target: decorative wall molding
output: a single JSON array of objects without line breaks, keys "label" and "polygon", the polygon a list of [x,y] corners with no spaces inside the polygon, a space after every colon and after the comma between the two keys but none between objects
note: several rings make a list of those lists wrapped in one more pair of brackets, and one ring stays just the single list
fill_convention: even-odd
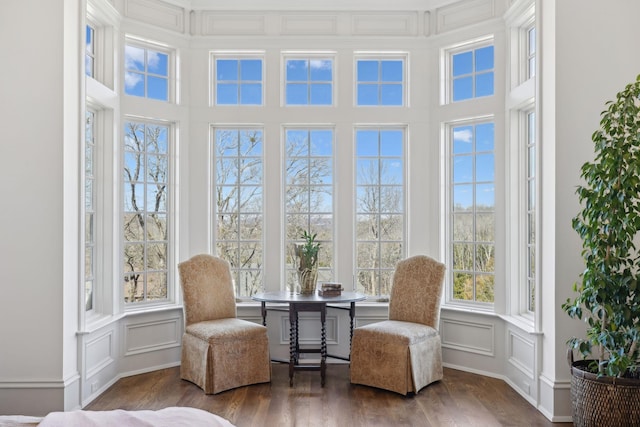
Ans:
[{"label": "decorative wall molding", "polygon": [[411,13],[407,12],[389,12],[387,13],[359,13],[352,15],[352,24],[351,33],[355,36],[418,36],[418,12]]},{"label": "decorative wall molding", "polygon": [[280,35],[338,35],[338,14],[283,14],[280,19]]},{"label": "decorative wall molding", "polygon": [[470,0],[459,2],[451,5],[442,7],[436,10],[436,32],[441,33],[484,21],[495,17],[495,9],[494,0]]},{"label": "decorative wall molding", "polygon": [[535,361],[534,362],[535,349],[534,342],[514,333],[510,329],[507,333],[507,360],[512,366],[532,380],[536,377],[533,370]]},{"label": "decorative wall molding", "polygon": [[458,320],[446,318],[441,318],[440,332],[442,344],[442,347],[457,350],[479,354],[487,356],[495,356],[495,340],[494,325],[491,323],[484,323]]},{"label": "decorative wall molding", "polygon": [[[300,315],[298,319],[299,327],[299,345],[313,345],[319,348],[321,341],[321,325],[319,316],[304,316]],[[342,327],[348,329],[348,325],[340,325],[337,315],[326,315],[325,328],[326,326],[326,341],[327,345],[339,345],[338,327]],[[280,345],[289,345],[289,335],[290,327],[289,314],[280,316]]]},{"label": "decorative wall molding", "polygon": [[99,372],[111,364],[115,362],[114,351],[113,331],[109,329],[109,331],[89,341],[85,345],[85,359],[86,357],[84,378],[88,379],[94,376]]},{"label": "decorative wall molding", "polygon": [[183,8],[163,2],[159,0],[126,0],[124,11],[125,16],[132,19],[150,24],[181,33],[185,33],[185,23],[187,11]]},{"label": "decorative wall molding", "polygon": [[176,316],[162,320],[146,322],[126,324],[124,327],[124,356],[129,356],[142,353],[146,353],[174,347],[180,346],[181,342],[181,318]]},{"label": "decorative wall molding", "polygon": [[266,35],[267,23],[267,15],[260,13],[224,12],[202,11],[194,11],[192,15],[192,35],[209,36],[215,36],[228,35],[232,36],[247,35],[251,36]]}]

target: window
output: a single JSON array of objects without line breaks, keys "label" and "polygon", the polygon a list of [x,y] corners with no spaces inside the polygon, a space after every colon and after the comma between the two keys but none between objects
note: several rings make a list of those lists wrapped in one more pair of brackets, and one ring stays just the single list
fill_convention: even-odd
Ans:
[{"label": "window", "polygon": [[261,56],[250,56],[236,57],[220,54],[215,54],[215,105],[263,105],[263,60]]},{"label": "window", "polygon": [[291,57],[285,56],[285,104],[289,106],[294,105],[333,105],[333,58],[320,56],[306,57]]},{"label": "window", "polygon": [[535,311],[536,264],[536,237],[537,233],[536,220],[536,171],[537,165],[535,133],[535,113],[529,110],[526,114],[525,158],[526,170],[526,216],[525,220],[526,226],[526,275],[526,279],[527,311],[531,312]]},{"label": "window", "polygon": [[161,50],[148,47],[130,42],[125,45],[124,59],[125,71],[124,82],[125,94],[135,96],[164,101],[169,101],[169,64],[170,56],[168,52]]},{"label": "window", "polygon": [[380,105],[389,106],[401,106],[405,104],[404,95],[405,89],[404,85],[405,77],[405,61],[404,57],[379,59],[375,58],[361,57],[356,59],[356,105],[361,106],[376,106]]},{"label": "window", "polygon": [[450,126],[450,190],[451,200],[449,208],[450,214],[450,242],[449,256],[452,261],[452,299],[458,301],[468,301],[490,303],[494,302],[495,250],[495,197],[494,124],[490,122],[472,122]]},{"label": "window", "polygon": [[332,128],[285,128],[285,160],[284,183],[285,187],[286,279],[287,286],[291,289],[297,284],[294,245],[302,242],[302,235],[305,231],[311,234],[317,234],[316,241],[321,244],[318,259],[318,281],[332,280],[333,272],[333,226],[334,222],[333,213],[333,157],[334,133]]},{"label": "window", "polygon": [[124,126],[123,193],[123,268],[123,286],[124,302],[129,303],[164,300],[168,299],[168,272],[167,265],[169,247],[168,230],[168,208],[170,129],[165,125],[132,121],[125,121]]},{"label": "window", "polygon": [[528,63],[527,72],[527,78],[531,78],[535,76],[536,62],[536,34],[535,27],[531,26],[526,30],[527,38],[527,65]]},{"label": "window", "polygon": [[358,291],[371,296],[385,296],[390,294],[393,273],[397,262],[405,256],[404,239],[405,218],[404,201],[404,160],[405,130],[397,128],[357,128],[355,133],[356,155],[356,269]]},{"label": "window", "polygon": [[96,235],[97,230],[96,187],[96,158],[95,125],[96,113],[91,110],[86,110],[85,115],[85,142],[84,146],[85,156],[84,181],[85,195],[84,208],[85,224],[84,246],[84,275],[85,311],[92,311],[95,307],[96,269],[97,254]]},{"label": "window", "polygon": [[95,41],[95,29],[91,26],[87,24],[85,34],[86,34],[85,47],[85,74],[89,77],[95,78],[95,62],[96,58]]},{"label": "window", "polygon": [[451,85],[450,89],[451,99],[453,102],[466,100],[479,97],[489,96],[494,94],[494,46],[485,42],[480,45],[476,44],[472,48],[466,47],[462,49],[453,49],[449,51],[450,63],[449,68],[450,72],[449,79]]},{"label": "window", "polygon": [[216,244],[217,255],[229,262],[237,296],[248,297],[263,289],[263,226],[264,222],[263,205],[263,133],[261,129],[244,128],[240,129],[215,129],[215,182]]}]

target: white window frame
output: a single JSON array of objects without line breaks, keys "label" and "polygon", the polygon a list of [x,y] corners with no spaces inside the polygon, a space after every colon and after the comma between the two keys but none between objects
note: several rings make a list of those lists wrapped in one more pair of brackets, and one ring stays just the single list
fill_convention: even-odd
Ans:
[{"label": "white window frame", "polygon": [[[443,179],[446,188],[443,207],[445,230],[443,246],[445,251],[445,262],[448,267],[445,274],[446,284],[445,303],[451,307],[472,308],[482,311],[493,312],[496,301],[496,296],[500,291],[498,283],[499,272],[497,267],[498,261],[498,217],[499,207],[497,202],[498,166],[497,162],[498,156],[498,147],[497,143],[499,130],[496,125],[496,117],[492,115],[484,115],[446,122],[442,124],[444,159],[443,171],[444,175]],[[496,265],[492,273],[494,277],[494,302],[455,299],[453,296],[454,290],[454,273],[453,269],[454,261],[452,256],[453,246],[453,212],[452,208],[453,194],[452,188],[453,184],[452,150],[453,138],[453,128],[463,126],[473,126],[487,123],[494,123],[494,146],[493,150],[494,158],[494,208],[493,212],[494,218],[494,254]],[[472,271],[475,276],[478,272],[474,267]],[[477,183],[474,175],[473,186]],[[477,243],[474,236],[473,241],[474,245]],[[476,294],[474,278],[474,296]]]},{"label": "white window frame", "polygon": [[[210,76],[209,80],[210,84],[209,93],[209,106],[219,108],[240,107],[247,108],[264,107],[266,103],[265,97],[267,93],[265,89],[267,78],[266,73],[267,69],[266,65],[265,54],[264,50],[212,50],[210,53]],[[261,104],[243,104],[239,102],[236,104],[217,104],[217,68],[216,61],[219,59],[233,59],[237,60],[252,59],[258,59],[262,61]],[[238,82],[242,82],[239,78]]]},{"label": "white window frame", "polygon": [[[119,248],[117,264],[119,268],[114,283],[118,290],[117,294],[120,298],[120,303],[126,311],[133,311],[151,307],[170,305],[176,301],[175,280],[175,267],[177,263],[175,253],[177,249],[176,230],[176,212],[177,186],[175,185],[177,173],[176,168],[177,138],[178,132],[176,123],[162,120],[153,120],[136,116],[127,115],[123,117],[121,124],[122,132],[119,142],[120,159],[119,178],[119,227],[116,231],[118,236]],[[167,142],[168,146],[167,157],[168,164],[166,209],[167,221],[167,227],[166,298],[154,300],[147,300],[132,302],[125,302],[124,281],[125,272],[124,265],[124,254],[125,240],[123,235],[124,219],[124,199],[125,195],[123,191],[124,185],[124,148],[125,140],[124,127],[127,122],[141,123],[147,125],[155,125],[167,127]]]},{"label": "white window frame", "polygon": [[[408,71],[410,66],[409,61],[409,52],[399,51],[355,51],[353,55],[353,106],[357,108],[405,108],[410,106],[410,101],[409,96],[410,90],[409,73]],[[403,65],[402,86],[402,99],[403,101],[401,105],[388,105],[380,104],[372,105],[358,105],[358,84],[357,65],[359,60],[373,60],[377,61],[396,60],[401,60]],[[378,80],[378,86],[382,82]]]},{"label": "white window frame", "polygon": [[[137,98],[163,103],[176,104],[179,102],[177,94],[178,94],[176,82],[177,80],[177,51],[168,45],[138,37],[131,34],[127,34],[122,45],[122,53],[123,63],[121,68],[122,82],[122,96]],[[147,63],[146,59],[148,50],[156,51],[167,55],[167,100],[162,100],[148,97],[148,86],[147,77],[150,76],[165,78],[164,76],[157,76],[149,73],[146,69]],[[135,72],[144,75],[145,80],[144,84],[145,90],[144,96],[140,96],[130,95],[126,93],[126,74],[129,70],[126,68],[125,53],[125,49],[127,45],[145,50],[145,70]]]},{"label": "white window frame", "polygon": [[[358,160],[356,146],[357,142],[356,135],[359,130],[374,130],[379,132],[386,130],[401,130],[403,135],[402,160],[403,164],[402,177],[402,215],[403,219],[401,244],[402,249],[399,260],[406,258],[408,242],[407,238],[408,218],[408,203],[407,199],[408,175],[408,127],[405,125],[382,124],[378,125],[362,125],[354,124],[354,140],[353,173],[356,175],[358,170],[357,165]],[[354,203],[355,206],[353,214],[354,230],[354,264],[353,268],[357,287],[359,269],[357,263],[357,245],[359,241],[357,234],[357,203]],[[368,300],[388,301],[389,294],[368,295]],[[375,270],[380,274],[384,271],[391,274],[391,282],[395,267],[385,267],[379,266]],[[354,200],[357,200],[357,190],[358,186],[356,177],[353,184],[354,188]],[[377,158],[379,160],[385,156],[378,155]],[[383,187],[382,183],[378,183],[377,187]],[[381,240],[379,238],[375,243],[380,244]],[[382,213],[378,212],[376,215],[380,217]]]},{"label": "white window frame", "polygon": [[[441,49],[441,74],[443,77],[441,80],[440,101],[441,105],[450,104],[457,104],[477,100],[481,100],[494,97],[498,91],[498,87],[496,83],[497,64],[495,58],[496,48],[494,35],[487,35],[451,45]],[[494,46],[494,66],[492,70],[494,77],[494,91],[493,95],[481,96],[479,97],[475,95],[475,82],[474,87],[473,96],[467,99],[456,101],[453,100],[453,56],[467,51],[472,51],[489,46]],[[471,76],[476,77],[476,70],[472,70]]]},{"label": "white window frame", "polygon": [[[280,92],[281,106],[289,108],[296,108],[313,107],[324,108],[337,106],[337,88],[338,84],[337,77],[337,55],[335,51],[288,51],[286,50],[281,52],[281,88]],[[332,65],[331,95],[332,99],[331,104],[287,104],[286,99],[286,92],[287,78],[286,73],[288,60],[324,60],[331,59]],[[312,83],[308,79],[307,84]]]},{"label": "white window frame", "polygon": [[[261,177],[262,197],[261,209],[259,213],[262,215],[263,223],[262,235],[259,241],[262,249],[261,266],[259,270],[262,279],[261,288],[257,291],[263,291],[265,286],[265,219],[265,151],[264,128],[261,126],[249,125],[211,125],[212,161],[212,184],[213,194],[211,198],[213,218],[212,224],[214,253],[220,256],[217,250],[217,246],[219,241],[216,224],[219,213],[215,192],[219,184],[216,179],[215,166],[219,159],[216,155],[217,131],[224,130],[240,132],[250,130],[258,130],[262,132],[262,148],[261,157],[262,173]],[[237,299],[250,300],[249,296],[238,293],[238,286],[237,280],[241,275],[243,269],[235,268],[231,264],[231,272]],[[239,232],[237,239],[224,241],[238,243],[239,246],[243,241],[252,241],[254,240],[241,239]],[[237,182],[238,187],[242,187],[242,182]],[[236,212],[241,214],[244,212],[238,209]],[[236,159],[241,160],[240,155]],[[256,269],[251,270],[256,271]]]}]

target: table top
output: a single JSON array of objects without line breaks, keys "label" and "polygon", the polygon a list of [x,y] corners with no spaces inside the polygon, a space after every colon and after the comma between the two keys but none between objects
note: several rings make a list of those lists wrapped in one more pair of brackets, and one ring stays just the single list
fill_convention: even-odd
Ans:
[{"label": "table top", "polygon": [[343,291],[340,295],[326,296],[321,296],[316,293],[310,294],[304,294],[292,293],[289,291],[276,291],[274,292],[269,292],[257,293],[252,296],[253,300],[264,302],[281,303],[341,303],[361,301],[366,299],[366,295],[360,293]]}]

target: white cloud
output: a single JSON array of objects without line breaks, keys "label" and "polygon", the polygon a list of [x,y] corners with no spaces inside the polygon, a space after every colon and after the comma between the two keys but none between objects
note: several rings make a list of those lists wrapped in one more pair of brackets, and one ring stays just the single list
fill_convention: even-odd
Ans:
[{"label": "white cloud", "polygon": [[453,135],[456,142],[465,142],[469,143],[472,142],[473,133],[472,133],[470,129],[466,128],[461,130],[456,131],[455,130]]},{"label": "white cloud", "polygon": [[125,82],[125,87],[128,89],[135,87],[138,83],[142,81],[143,77],[141,74],[135,73],[127,72],[126,71],[124,80]]}]

